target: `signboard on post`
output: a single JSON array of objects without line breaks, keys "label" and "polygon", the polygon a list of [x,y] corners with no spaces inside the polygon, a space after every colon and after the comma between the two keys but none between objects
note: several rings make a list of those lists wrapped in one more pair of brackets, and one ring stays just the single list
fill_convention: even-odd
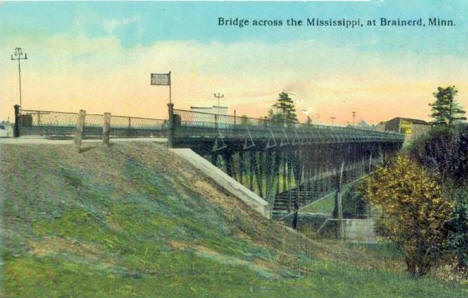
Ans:
[{"label": "signboard on post", "polygon": [[168,73],[152,73],[151,76],[151,85],[165,85],[170,86],[171,84],[170,76],[170,72]]},{"label": "signboard on post", "polygon": [[169,101],[170,105],[172,103],[171,96],[171,72],[167,72],[169,73],[151,73],[151,85],[164,86],[169,86]]}]

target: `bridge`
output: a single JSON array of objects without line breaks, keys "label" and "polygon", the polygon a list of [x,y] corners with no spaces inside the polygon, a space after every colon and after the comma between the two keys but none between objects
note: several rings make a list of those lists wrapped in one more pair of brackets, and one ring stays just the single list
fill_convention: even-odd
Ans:
[{"label": "bridge", "polygon": [[176,109],[169,103],[169,117],[168,140],[169,146],[190,148],[207,159],[264,199],[273,206],[273,213],[280,214],[296,212],[301,208],[324,196],[337,191],[344,185],[355,181],[373,170],[376,165],[383,162],[400,150],[404,139],[403,135],[396,133],[335,126],[295,124],[287,125],[266,119],[214,114]]},{"label": "bridge", "polygon": [[[286,125],[268,119],[205,113],[178,109],[174,109],[173,104],[169,104],[169,119],[159,119],[110,115],[111,128],[110,136],[115,138],[132,137],[167,137],[168,147],[181,148],[190,148],[268,202],[273,208],[273,215],[289,214],[331,193],[338,193],[343,186],[360,178],[372,171],[375,166],[383,162],[400,150],[404,139],[403,135],[396,133],[335,126],[295,124]],[[50,138],[71,138],[76,128],[78,113],[68,113],[48,111],[24,110],[15,105],[15,135],[41,135]],[[102,138],[103,115],[97,114],[87,114],[83,130],[84,138]]]}]

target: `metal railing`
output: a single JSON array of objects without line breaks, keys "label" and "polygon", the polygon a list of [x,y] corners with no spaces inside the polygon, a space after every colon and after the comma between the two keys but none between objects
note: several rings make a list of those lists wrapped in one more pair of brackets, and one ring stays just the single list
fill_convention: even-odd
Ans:
[{"label": "metal railing", "polygon": [[353,127],[347,127],[320,125],[314,124],[310,125],[297,123],[287,125],[278,121],[273,121],[266,118],[255,118],[244,116],[237,116],[208,113],[177,109],[174,109],[174,124],[175,128],[174,135],[175,138],[204,137],[222,136],[226,138],[245,138],[246,134],[253,138],[267,138],[271,136],[278,140],[283,140],[291,143],[304,142],[319,142],[324,141],[331,142],[403,142],[404,136],[401,134],[393,132],[380,132],[373,130],[361,129]]},{"label": "metal railing", "polygon": [[[18,108],[16,115],[17,130],[20,136],[42,136],[51,138],[56,137],[68,138],[74,134],[79,113],[68,112],[29,110]],[[139,117],[111,115],[111,126],[110,137],[165,137],[168,126],[168,121],[164,119],[158,119]],[[104,119],[103,114],[86,114],[83,133],[85,138],[98,138],[102,136],[102,130]]]}]

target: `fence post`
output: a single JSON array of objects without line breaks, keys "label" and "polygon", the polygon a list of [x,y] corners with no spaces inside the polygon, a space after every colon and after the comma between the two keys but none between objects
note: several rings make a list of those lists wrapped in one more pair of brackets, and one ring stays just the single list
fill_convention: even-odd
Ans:
[{"label": "fence post", "polygon": [[111,118],[111,114],[109,113],[104,113],[103,121],[104,119],[103,128],[103,144],[109,146],[110,144],[110,136]]},{"label": "fence post", "polygon": [[86,112],[85,110],[80,110],[78,115],[76,128],[74,142],[76,151],[79,153],[81,152],[81,147],[83,132],[85,122]]},{"label": "fence post", "polygon": [[167,143],[169,148],[173,148],[174,144],[175,125],[174,120],[174,113],[173,109],[174,105],[173,103],[168,103],[169,122],[169,129],[167,139]]},{"label": "fence post", "polygon": [[341,194],[342,182],[343,178],[344,166],[345,162],[343,161],[341,165],[338,182],[336,196],[337,194],[337,209],[339,224],[339,235],[342,240],[345,238],[345,234],[344,227],[343,219],[342,198],[342,192]]},{"label": "fence post", "polygon": [[19,137],[20,135],[20,131],[19,127],[20,123],[20,114],[19,110],[20,106],[16,104],[15,106],[14,104],[14,113],[15,117],[14,130],[14,137]]}]

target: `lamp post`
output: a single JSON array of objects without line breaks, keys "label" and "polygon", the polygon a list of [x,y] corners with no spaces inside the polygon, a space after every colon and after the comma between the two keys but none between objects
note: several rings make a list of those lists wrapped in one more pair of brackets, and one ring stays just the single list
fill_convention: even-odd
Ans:
[{"label": "lamp post", "polygon": [[22,106],[22,99],[21,80],[21,70],[20,61],[23,60],[27,60],[27,54],[22,52],[22,49],[18,47],[14,49],[16,50],[15,51],[14,54],[11,55],[11,60],[17,60],[18,62],[19,83],[19,90],[20,102],[20,106]]},{"label": "lamp post", "polygon": [[214,97],[217,98],[218,105],[217,106],[217,114],[220,114],[219,110],[220,106],[220,99],[223,98],[224,98],[224,94],[220,94],[218,91],[218,93],[214,93]]}]

